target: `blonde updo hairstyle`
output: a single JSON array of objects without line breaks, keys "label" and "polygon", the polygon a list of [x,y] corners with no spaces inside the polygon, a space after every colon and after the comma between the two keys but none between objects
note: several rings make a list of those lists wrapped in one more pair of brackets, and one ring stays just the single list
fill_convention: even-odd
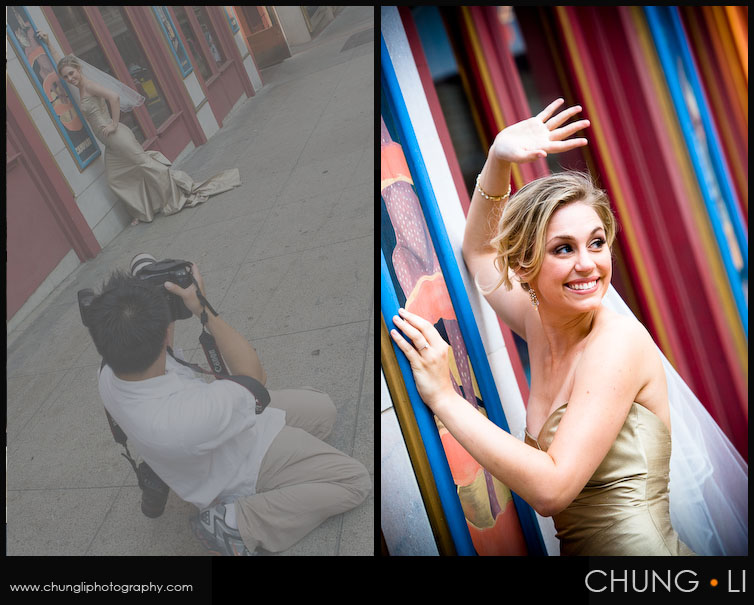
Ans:
[{"label": "blonde updo hairstyle", "polygon": [[607,245],[611,249],[615,237],[616,223],[606,193],[595,186],[588,174],[570,171],[550,175],[530,182],[515,193],[505,205],[497,227],[497,234],[490,242],[497,252],[495,264],[502,278],[487,294],[504,285],[509,292],[513,286],[511,278],[516,273],[523,289],[529,291],[529,281],[537,276],[544,259],[547,227],[554,212],[565,205],[576,202],[581,202],[593,208],[601,220],[605,230]]},{"label": "blonde updo hairstyle", "polygon": [[70,66],[80,71],[81,73],[82,67],[80,63],[77,58],[73,54],[69,54],[64,57],[58,62],[57,69],[58,74],[62,76],[61,71],[65,66]]}]

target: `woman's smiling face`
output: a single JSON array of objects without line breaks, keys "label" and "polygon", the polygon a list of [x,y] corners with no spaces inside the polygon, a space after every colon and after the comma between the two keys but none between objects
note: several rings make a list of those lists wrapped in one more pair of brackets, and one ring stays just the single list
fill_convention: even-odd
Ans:
[{"label": "woman's smiling face", "polygon": [[612,260],[603,223],[593,208],[581,202],[574,202],[560,208],[553,213],[547,228],[543,261],[537,277],[531,283],[540,302],[550,307],[567,307],[577,312],[587,312],[598,308],[608,289],[612,271]]},{"label": "woman's smiling face", "polygon": [[61,75],[64,80],[69,84],[74,85],[79,85],[81,78],[81,74],[80,70],[79,70],[67,65],[61,71]]}]

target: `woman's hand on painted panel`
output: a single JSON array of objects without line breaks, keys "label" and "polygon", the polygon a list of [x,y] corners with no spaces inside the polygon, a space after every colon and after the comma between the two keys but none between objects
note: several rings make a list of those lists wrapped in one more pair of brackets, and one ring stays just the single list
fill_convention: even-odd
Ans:
[{"label": "woman's hand on painted panel", "polygon": [[391,336],[400,350],[406,355],[411,367],[418,392],[422,399],[431,409],[449,395],[454,395],[455,391],[451,383],[448,356],[449,346],[430,322],[404,309],[399,309],[399,316],[393,317],[393,323],[409,340],[403,337],[398,330],[391,330]]}]

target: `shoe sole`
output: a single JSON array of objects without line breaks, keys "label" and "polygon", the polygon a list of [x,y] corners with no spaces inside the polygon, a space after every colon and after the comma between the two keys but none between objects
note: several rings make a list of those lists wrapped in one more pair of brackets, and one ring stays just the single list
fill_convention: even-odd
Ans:
[{"label": "shoe sole", "polygon": [[216,545],[214,542],[210,542],[201,530],[198,525],[199,521],[191,518],[190,522],[191,528],[194,535],[202,544],[209,552],[212,556],[223,556],[222,552],[218,550]]}]

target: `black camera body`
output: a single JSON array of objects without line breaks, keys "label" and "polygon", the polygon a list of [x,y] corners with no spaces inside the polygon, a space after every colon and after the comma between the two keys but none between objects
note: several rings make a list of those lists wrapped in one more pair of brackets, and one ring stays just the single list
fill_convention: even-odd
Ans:
[{"label": "black camera body", "polygon": [[169,292],[164,288],[164,283],[169,281],[183,288],[189,287],[194,281],[191,269],[191,263],[183,260],[168,259],[157,261],[151,256],[147,254],[139,254],[131,260],[131,269],[132,275],[142,280],[146,283],[157,287],[167,295],[170,307],[171,321],[190,318],[194,315],[186,306],[182,299],[176,295]]},{"label": "black camera body", "polygon": [[[164,287],[164,283],[169,281],[183,288],[189,287],[194,281],[191,269],[192,264],[186,260],[166,259],[158,262],[151,256],[147,254],[139,254],[131,260],[131,274],[146,284],[155,286],[156,291],[166,296],[169,305],[171,321],[191,318],[193,315],[180,297],[167,291]],[[88,310],[96,296],[91,288],[78,291],[79,308],[83,325],[89,328]]]}]

